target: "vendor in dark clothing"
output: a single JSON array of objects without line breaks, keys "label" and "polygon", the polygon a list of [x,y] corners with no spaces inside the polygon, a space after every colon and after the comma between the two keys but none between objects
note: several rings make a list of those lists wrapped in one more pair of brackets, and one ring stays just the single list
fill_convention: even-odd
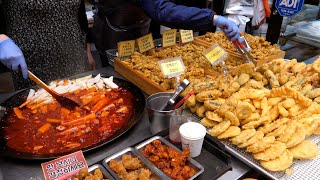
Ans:
[{"label": "vendor in dark clothing", "polygon": [[[135,39],[148,33],[149,26],[150,22],[149,17],[160,24],[173,28],[180,29],[189,29],[197,31],[210,31],[216,26],[220,28],[232,40],[239,40],[239,35],[240,31],[236,23],[216,14],[211,10],[184,6],[175,4],[168,0],[136,0],[135,2],[126,0],[119,0],[115,1],[111,0],[106,0],[99,2],[98,14],[95,18],[94,30],[95,42],[97,48],[103,57],[105,50],[115,48],[118,41]],[[107,60],[102,59],[103,65],[107,65]]]}]

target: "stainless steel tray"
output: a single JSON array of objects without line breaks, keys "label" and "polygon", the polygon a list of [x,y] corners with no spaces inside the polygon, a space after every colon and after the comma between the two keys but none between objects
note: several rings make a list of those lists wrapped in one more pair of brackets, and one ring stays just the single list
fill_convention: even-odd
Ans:
[{"label": "stainless steel tray", "polygon": [[136,153],[134,149],[130,147],[127,148],[117,153],[112,155],[105,159],[104,159],[102,163],[104,167],[108,170],[115,179],[118,180],[120,179],[118,175],[110,168],[108,164],[110,160],[114,159],[118,161],[121,161],[122,156],[125,155],[130,155],[133,157],[138,157],[140,160],[143,166],[144,167],[148,169],[152,172],[152,176],[151,174],[152,179],[157,180],[163,179],[160,177],[164,174],[153,167],[140,156]]},{"label": "stainless steel tray", "polygon": [[[181,150],[166,140],[160,136],[155,136],[139,144],[135,147],[140,156],[142,156],[143,159],[150,162],[152,164],[146,157],[142,155],[140,151],[148,144],[149,144],[154,140],[159,140],[164,144],[180,152],[181,152]],[[188,180],[191,180],[195,178],[201,174],[204,170],[204,167],[200,164],[191,158],[188,158],[187,165],[191,166],[190,167],[195,169],[197,173]],[[157,170],[163,172],[155,166],[153,165]],[[165,175],[166,178],[171,179],[171,178]]]},{"label": "stainless steel tray", "polygon": [[[258,161],[254,159],[250,153],[248,153],[243,149],[241,149],[237,147],[228,141],[226,140],[219,140],[225,145],[227,152],[228,152],[249,166],[255,169],[266,176],[271,179],[297,180],[308,179],[312,180],[319,179],[320,175],[320,156],[318,155],[316,159],[310,160],[300,160],[294,159],[292,166],[289,168],[293,170],[293,174],[286,174],[285,171],[277,172],[275,172],[269,171],[263,168]],[[319,148],[320,140],[318,135],[313,135],[309,137],[306,139],[309,140],[316,142]],[[200,118],[195,114],[192,114],[194,117],[193,121],[200,122]],[[185,110],[187,111],[183,111],[183,114],[191,114],[189,110]],[[210,135],[208,131],[206,132]]]},{"label": "stainless steel tray", "polygon": [[114,180],[114,179],[110,173],[108,173],[108,172],[102,165],[98,164],[95,164],[91,166],[88,168],[88,171],[89,173],[93,173],[95,169],[100,169],[104,177],[104,178],[108,178],[110,180]]}]

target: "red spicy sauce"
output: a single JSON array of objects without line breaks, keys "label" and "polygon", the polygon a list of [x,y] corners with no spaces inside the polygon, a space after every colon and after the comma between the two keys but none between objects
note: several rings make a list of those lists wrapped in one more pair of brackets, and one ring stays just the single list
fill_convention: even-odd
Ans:
[{"label": "red spicy sauce", "polygon": [[4,127],[5,137],[7,142],[7,146],[18,151],[36,154],[50,154],[65,153],[74,151],[88,147],[98,143],[109,137],[120,128],[124,126],[133,113],[133,109],[134,97],[132,93],[121,88],[113,90],[96,90],[92,88],[91,89],[83,90],[65,94],[65,95],[82,104],[86,104],[83,109],[77,108],[75,110],[69,111],[56,102],[39,107],[34,110],[34,106],[25,107],[21,109],[24,119],[18,118],[16,114],[12,112],[7,120],[6,127]]}]

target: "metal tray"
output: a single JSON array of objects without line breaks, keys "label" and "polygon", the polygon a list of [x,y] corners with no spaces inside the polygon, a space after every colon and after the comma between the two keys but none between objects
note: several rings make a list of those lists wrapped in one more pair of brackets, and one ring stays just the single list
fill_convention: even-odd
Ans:
[{"label": "metal tray", "polygon": [[114,180],[114,178],[112,176],[102,165],[98,164],[95,164],[93,165],[88,168],[88,172],[91,173],[93,173],[95,169],[100,169],[104,177],[104,178],[108,178],[110,180]]},{"label": "metal tray", "polygon": [[150,170],[152,173],[151,177],[155,180],[159,180],[163,178],[161,178],[164,174],[156,169],[142,158],[143,157],[139,156],[132,147],[129,147],[115,154],[108,157],[109,158],[104,159],[102,163],[104,167],[108,170],[115,179],[118,180],[120,179],[118,175],[110,168],[108,164],[110,160],[114,159],[118,161],[121,161],[122,156],[125,155],[130,155],[133,157],[138,157],[140,160],[142,164],[142,166]]},{"label": "metal tray", "polygon": [[[266,176],[267,177],[271,179],[277,180],[278,179],[292,180],[311,179],[319,179],[320,175],[319,166],[320,168],[320,156],[318,155],[316,159],[310,160],[300,160],[294,159],[293,162],[292,166],[289,168],[293,170],[293,174],[286,174],[285,171],[277,172],[275,172],[269,171],[263,168],[258,161],[253,158],[252,155],[244,150],[237,147],[227,140],[217,140],[219,141],[225,145],[225,148],[227,152],[228,152],[249,166],[255,169]],[[319,146],[320,142],[319,137],[318,135],[313,135],[307,138],[306,139],[306,140],[310,140],[314,142]],[[195,114],[192,115],[195,117],[194,121],[199,122],[200,118]],[[184,111],[183,114],[190,114],[190,111]],[[209,132],[207,130],[207,136],[210,136]]]},{"label": "metal tray", "polygon": [[[145,161],[149,161],[152,164],[145,156],[144,157],[140,151],[146,146],[146,145],[151,143],[154,140],[160,140],[163,144],[172,148],[180,152],[181,152],[181,150],[163,138],[164,137],[159,136],[155,136],[137,145],[135,148],[139,154]],[[196,161],[191,158],[188,158],[187,163],[191,168],[195,169],[197,173],[188,180],[191,180],[195,178],[200,175],[200,174],[204,172],[204,167]],[[153,165],[157,170],[163,172],[159,169],[154,165]],[[171,179],[166,175],[165,174],[165,178]]]}]

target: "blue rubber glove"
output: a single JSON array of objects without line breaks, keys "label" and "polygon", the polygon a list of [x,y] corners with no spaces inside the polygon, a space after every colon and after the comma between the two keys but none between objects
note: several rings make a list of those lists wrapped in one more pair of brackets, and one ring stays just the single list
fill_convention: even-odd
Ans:
[{"label": "blue rubber glove", "polygon": [[217,16],[217,17],[214,22],[214,26],[216,26],[220,28],[226,35],[231,41],[238,40],[238,42],[241,42],[240,38],[239,40],[240,34],[240,30],[236,23],[222,16]]},{"label": "blue rubber glove", "polygon": [[19,66],[20,67],[24,78],[26,79],[28,78],[27,67],[23,54],[19,47],[10,39],[3,40],[5,41],[0,42],[0,62],[4,64],[5,66],[14,71],[15,71],[19,70]]}]

